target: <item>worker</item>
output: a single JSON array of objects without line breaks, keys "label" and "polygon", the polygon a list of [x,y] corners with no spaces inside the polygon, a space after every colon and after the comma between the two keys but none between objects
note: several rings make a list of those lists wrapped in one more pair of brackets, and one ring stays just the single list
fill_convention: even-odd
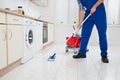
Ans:
[{"label": "worker", "polygon": [[[78,0],[79,8],[79,21],[77,27],[79,29],[81,29],[82,26],[81,37],[80,48],[78,53],[77,55],[73,55],[74,60],[75,59],[84,58],[88,57],[86,55],[87,46],[89,41],[89,39],[91,35],[92,30],[95,24],[98,32],[99,40],[99,42],[101,53],[100,52],[101,59],[103,63],[109,63],[107,48],[108,49],[107,37],[106,34],[107,28],[106,13],[104,5],[103,0]],[[92,15],[87,19],[83,25],[81,25],[82,21],[90,14]]]}]

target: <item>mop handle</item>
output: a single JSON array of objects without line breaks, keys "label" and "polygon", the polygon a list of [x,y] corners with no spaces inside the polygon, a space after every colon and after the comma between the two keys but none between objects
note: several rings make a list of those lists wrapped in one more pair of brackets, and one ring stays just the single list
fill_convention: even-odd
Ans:
[{"label": "mop handle", "polygon": [[[81,25],[82,26],[85,22],[91,15],[90,13],[82,22]],[[78,27],[75,31],[75,26],[74,28],[73,26],[75,33],[79,32],[79,31]]]},{"label": "mop handle", "polygon": [[[81,25],[83,25],[83,23],[92,15],[90,14],[82,21]],[[70,39],[73,35],[72,36],[68,38],[66,42]],[[73,26],[74,31],[75,31],[75,27]],[[78,29],[77,31],[79,31]]]},{"label": "mop handle", "polygon": [[[81,25],[82,26],[85,22],[91,15],[90,13],[82,22]],[[80,31],[79,30],[77,27],[77,30],[75,30],[76,33]]]},{"label": "mop handle", "polygon": [[86,20],[92,15],[90,14],[82,21],[81,25],[83,25]]}]

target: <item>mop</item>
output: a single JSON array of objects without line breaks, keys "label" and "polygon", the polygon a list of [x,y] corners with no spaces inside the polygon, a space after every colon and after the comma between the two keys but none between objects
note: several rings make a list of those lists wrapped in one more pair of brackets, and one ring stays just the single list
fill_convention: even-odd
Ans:
[{"label": "mop", "polygon": [[56,57],[56,53],[55,53],[51,55],[50,55],[48,59],[48,61],[54,61]]},{"label": "mop", "polygon": [[[51,54],[48,59],[48,61],[55,61],[56,55],[56,53],[52,54]],[[67,39],[67,41],[75,34],[77,33],[78,35],[79,29],[75,30],[75,27],[73,26],[75,32],[74,33],[71,37]],[[83,24],[91,15],[90,13],[84,20],[81,25],[83,25]]]}]

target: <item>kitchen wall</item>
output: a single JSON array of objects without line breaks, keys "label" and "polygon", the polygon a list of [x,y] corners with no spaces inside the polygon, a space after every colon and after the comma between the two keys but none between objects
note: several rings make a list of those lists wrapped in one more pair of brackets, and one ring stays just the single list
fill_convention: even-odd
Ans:
[{"label": "kitchen wall", "polygon": [[17,8],[20,4],[22,6],[24,11],[25,11],[25,15],[30,16],[36,18],[43,19],[41,20],[46,20],[50,22],[53,22],[54,20],[54,6],[55,0],[48,0],[48,6],[46,7],[41,7],[37,6],[29,0],[0,0],[0,8],[5,9],[6,8],[10,8],[10,10],[17,10]]},{"label": "kitchen wall", "polygon": [[[104,0],[106,6],[107,16],[108,20],[108,24],[120,24],[120,0]],[[115,16],[114,17],[114,15],[115,15]]]},{"label": "kitchen wall", "polygon": [[56,13],[55,18],[56,19],[55,22],[59,24],[60,23],[64,24],[68,24],[69,15],[68,10],[69,12],[68,6],[68,2],[70,1],[66,0],[56,0],[56,4],[55,7],[56,5],[55,12],[56,10],[55,15]]},{"label": "kitchen wall", "polygon": [[54,21],[59,24],[59,23],[62,24],[75,24],[73,23],[78,21],[78,5],[76,0],[56,0],[56,4],[55,11],[56,15],[55,16],[56,20]]}]

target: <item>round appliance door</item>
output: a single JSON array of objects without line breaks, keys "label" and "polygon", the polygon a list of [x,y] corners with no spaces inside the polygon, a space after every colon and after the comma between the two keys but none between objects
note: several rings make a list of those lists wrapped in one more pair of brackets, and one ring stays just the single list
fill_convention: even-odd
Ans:
[{"label": "round appliance door", "polygon": [[33,33],[32,29],[28,29],[26,35],[26,43],[29,48],[31,48],[33,45],[33,39],[34,41],[33,37]]}]

